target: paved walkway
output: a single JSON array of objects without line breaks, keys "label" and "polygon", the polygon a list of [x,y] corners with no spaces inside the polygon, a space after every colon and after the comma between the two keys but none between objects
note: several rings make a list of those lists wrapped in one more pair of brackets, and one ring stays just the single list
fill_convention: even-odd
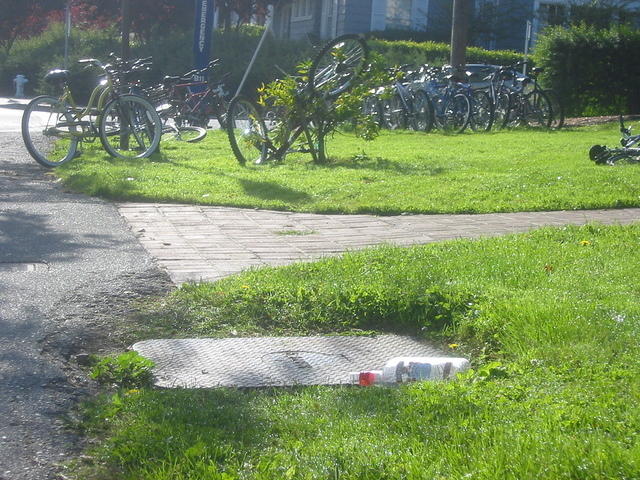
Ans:
[{"label": "paved walkway", "polygon": [[119,204],[119,210],[147,250],[169,274],[176,284],[191,281],[212,281],[254,266],[289,264],[298,261],[308,261],[382,243],[401,245],[422,244],[450,239],[500,235],[513,232],[522,232],[545,225],[585,224],[591,222],[600,222],[606,224],[625,224],[640,221],[640,208],[608,210],[593,210],[467,215],[414,215],[388,216],[311,214],[217,207],[158,204],[129,204]]}]

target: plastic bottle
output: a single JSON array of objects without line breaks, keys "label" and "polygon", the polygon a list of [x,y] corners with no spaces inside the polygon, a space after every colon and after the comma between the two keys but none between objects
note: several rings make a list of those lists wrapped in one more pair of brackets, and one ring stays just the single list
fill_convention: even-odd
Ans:
[{"label": "plastic bottle", "polygon": [[389,360],[383,368],[382,383],[402,383],[421,380],[433,380],[446,379],[454,377],[456,373],[464,371],[468,369],[470,365],[468,360],[464,358],[440,357],[396,357]]},{"label": "plastic bottle", "polygon": [[350,373],[350,381],[361,386],[369,386],[377,384],[397,384],[416,381],[449,379],[454,377],[456,373],[469,369],[469,361],[464,358],[440,357],[394,357],[387,362],[382,370],[374,370]]}]

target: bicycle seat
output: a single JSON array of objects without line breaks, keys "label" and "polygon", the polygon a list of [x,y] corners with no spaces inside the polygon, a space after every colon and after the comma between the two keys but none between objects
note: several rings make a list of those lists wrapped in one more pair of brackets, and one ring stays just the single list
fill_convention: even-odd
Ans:
[{"label": "bicycle seat", "polygon": [[44,80],[48,83],[54,84],[66,82],[69,76],[69,70],[59,69],[55,69],[50,71],[45,75]]}]

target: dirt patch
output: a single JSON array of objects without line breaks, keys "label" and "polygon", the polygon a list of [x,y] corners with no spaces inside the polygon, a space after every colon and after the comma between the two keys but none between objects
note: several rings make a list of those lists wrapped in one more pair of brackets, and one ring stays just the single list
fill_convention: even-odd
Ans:
[{"label": "dirt patch", "polygon": [[[616,115],[611,116],[582,117],[570,118],[565,119],[565,126],[570,127],[590,126],[595,125],[603,124],[611,122],[617,122],[619,117],[620,116]],[[625,115],[623,117],[624,121],[631,121],[640,119],[640,115]]]},{"label": "dirt patch", "polygon": [[115,281],[97,288],[93,285],[75,292],[61,302],[46,334],[41,343],[43,351],[73,364],[78,356],[89,354],[105,355],[122,353],[134,342],[140,340],[133,332],[145,330],[143,325],[131,325],[132,320],[143,306],[146,299],[164,296],[175,288],[165,271],[155,268],[144,272],[124,275]]}]

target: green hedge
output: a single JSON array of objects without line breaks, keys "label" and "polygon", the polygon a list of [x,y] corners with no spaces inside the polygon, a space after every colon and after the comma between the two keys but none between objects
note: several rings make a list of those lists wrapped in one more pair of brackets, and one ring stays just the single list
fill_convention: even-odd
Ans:
[{"label": "green hedge", "polygon": [[[27,94],[33,95],[47,92],[49,88],[42,79],[47,70],[62,67],[64,56],[64,33],[61,25],[54,25],[41,35],[16,42],[9,56],[3,59],[0,55],[0,95],[13,93],[12,79],[19,73],[26,75],[29,80],[26,90]],[[163,76],[184,73],[192,68],[192,31],[156,32],[153,41],[146,45],[132,44],[131,49],[133,57],[154,56],[154,69],[146,76],[149,81],[159,80]],[[76,63],[77,59],[91,57],[106,60],[109,52],[120,52],[119,36],[115,30],[73,30],[70,44],[69,68],[72,72],[72,87],[75,97],[85,99],[95,83],[96,71],[86,71]],[[224,71],[230,73],[227,83],[232,94],[239,83],[263,31],[260,27],[245,27],[237,31],[223,32],[215,31],[212,41],[212,56],[221,59],[221,68],[213,75],[220,77]],[[288,72],[294,72],[296,64],[312,55],[312,46],[305,42],[295,42],[279,40],[270,35],[266,41],[245,87],[245,92],[255,92],[258,86],[282,75],[274,64]]]},{"label": "green hedge", "polygon": [[[428,63],[434,65],[448,64],[450,57],[450,44],[429,41],[425,42],[395,41],[373,39],[368,42],[372,49],[382,55],[388,65],[401,64],[421,64]],[[476,47],[468,47],[466,54],[467,63],[482,63],[506,65],[522,60],[522,54],[511,51],[491,51]]]},{"label": "green hedge", "polygon": [[609,29],[602,29],[581,25],[566,29],[559,27],[548,29],[539,38],[533,55],[537,65],[546,68],[541,80],[545,86],[553,88],[558,91],[565,102],[568,115],[595,115],[640,113],[640,89],[637,84],[640,79],[640,30],[623,27],[616,27]]},{"label": "green hedge", "polygon": [[[13,94],[13,84],[12,80],[18,73],[26,75],[29,81],[25,90],[28,95],[44,93],[49,90],[43,79],[44,74],[52,68],[62,68],[64,61],[64,31],[62,25],[54,25],[42,34],[31,38],[16,41],[9,55],[0,65],[0,94]],[[79,98],[83,98],[95,83],[97,72],[86,70],[76,63],[77,59],[92,57],[103,59],[110,52],[119,50],[116,31],[106,29],[92,31],[78,30],[74,31],[70,41],[69,67],[73,73],[71,84],[72,88],[79,93]]]}]

